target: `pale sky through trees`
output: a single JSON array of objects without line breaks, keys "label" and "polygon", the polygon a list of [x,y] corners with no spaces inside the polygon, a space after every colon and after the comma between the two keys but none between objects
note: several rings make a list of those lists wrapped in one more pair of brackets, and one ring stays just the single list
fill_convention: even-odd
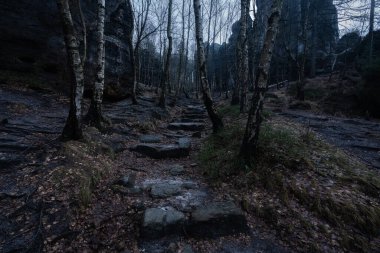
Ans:
[{"label": "pale sky through trees", "polygon": [[[333,0],[338,10],[339,35],[340,37],[349,32],[356,31],[363,36],[368,32],[369,22],[370,0]],[[217,5],[217,10],[212,14],[211,30],[216,23],[215,43],[221,44],[227,41],[232,32],[232,24],[239,19],[240,11],[240,0],[214,0]],[[154,34],[147,39],[154,42],[155,46],[160,43],[159,36],[159,30],[164,33],[165,28],[168,0],[151,0],[150,14],[148,16],[148,20],[147,32],[157,26],[161,22],[161,28]],[[181,19],[181,8],[183,0],[174,0],[173,11],[173,29],[174,49],[173,53],[175,53],[180,42],[180,37],[182,24]],[[209,20],[209,7],[212,0],[202,0],[202,8],[204,40],[208,39],[207,29]],[[376,0],[375,21],[375,28],[380,27],[379,11],[380,7],[378,0]],[[141,6],[146,0],[133,0],[135,15],[137,15]],[[191,29],[190,50],[193,51],[195,46],[194,41],[193,21],[192,19]],[[187,0],[185,11],[187,16],[189,5],[193,16],[193,11],[192,0]],[[254,1],[251,1],[250,15],[253,20]],[[214,24],[215,15],[218,21]],[[165,42],[165,38],[162,38],[161,42]],[[210,43],[214,40],[210,37]],[[227,15],[230,9],[230,16]]]}]

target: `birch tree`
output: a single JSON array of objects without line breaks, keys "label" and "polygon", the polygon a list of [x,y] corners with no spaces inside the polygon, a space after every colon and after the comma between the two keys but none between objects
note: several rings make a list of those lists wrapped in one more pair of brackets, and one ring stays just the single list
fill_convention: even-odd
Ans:
[{"label": "birch tree", "polygon": [[268,86],[268,79],[272,56],[276,38],[279,28],[279,23],[283,1],[284,0],[274,0],[272,6],[270,15],[268,19],[268,26],[266,32],[264,43],[261,53],[260,58],[258,71],[256,79],[254,96],[251,101],[251,105],[246,126],[245,132],[240,151],[240,155],[244,158],[247,164],[249,164],[252,155],[256,149],[262,120],[262,114],[265,94]]},{"label": "birch tree", "polygon": [[205,54],[204,50],[203,41],[203,33],[201,15],[201,7],[200,0],[194,0],[193,5],[194,3],[195,25],[196,34],[197,54],[197,66],[199,70],[200,84],[204,103],[209,116],[212,122],[214,134],[219,131],[223,128],[223,122],[219,115],[216,112],[212,98],[210,92],[210,88],[208,83],[207,74]]},{"label": "birch tree", "polygon": [[71,83],[70,106],[69,114],[62,134],[62,139],[65,140],[79,139],[83,137],[82,126],[82,104],[84,85],[83,58],[82,60],[81,58],[79,49],[80,43],[76,36],[72,16],[70,9],[69,0],[57,0],[57,3],[61,19],[66,50],[68,58],[68,62],[71,74],[72,83]]},{"label": "birch tree", "polygon": [[373,55],[373,51],[374,33],[374,25],[375,7],[375,0],[371,0],[370,11],[369,29],[370,44],[369,55],[369,59],[370,63],[372,63]]},{"label": "birch tree", "polygon": [[185,49],[185,21],[186,23],[185,14],[185,1],[182,2],[181,19],[182,22],[181,35],[180,49],[179,53],[180,55],[178,68],[176,85],[176,89],[175,100],[177,100],[177,98],[180,92],[182,79],[182,72],[184,59]]},{"label": "birch tree", "polygon": [[172,16],[173,0],[169,0],[168,20],[167,29],[168,47],[165,64],[164,68],[163,75],[161,82],[161,93],[159,101],[159,106],[163,108],[167,107],[166,106],[166,95],[167,85],[169,81],[170,83],[170,72],[169,74],[170,69],[171,53],[172,55],[173,40],[171,28],[172,24]]},{"label": "birch tree", "polygon": [[105,0],[97,0],[98,7],[97,20],[97,43],[96,66],[96,74],[95,81],[93,89],[93,93],[89,110],[86,118],[87,118],[89,124],[101,129],[106,125],[110,123],[103,115],[102,110],[103,95],[104,87],[105,65],[105,40],[104,36],[105,16]]},{"label": "birch tree", "polygon": [[240,26],[240,30],[237,48],[238,72],[238,78],[237,82],[239,83],[240,87],[240,111],[242,114],[245,110],[246,104],[246,98],[248,87],[248,49],[247,30],[248,24],[247,26],[247,21],[249,13],[249,4],[250,0],[241,0],[241,9]]}]

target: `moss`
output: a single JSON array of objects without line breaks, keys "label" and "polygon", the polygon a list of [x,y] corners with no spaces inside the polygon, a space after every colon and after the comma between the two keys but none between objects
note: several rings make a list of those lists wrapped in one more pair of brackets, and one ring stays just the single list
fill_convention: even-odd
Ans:
[{"label": "moss", "polygon": [[243,134],[244,130],[237,126],[224,127],[226,128],[224,130],[207,138],[202,147],[198,157],[200,161],[205,174],[214,179],[219,179],[224,176],[233,174],[244,167],[242,160],[239,157],[239,151],[241,142],[241,138]]},{"label": "moss", "polygon": [[230,117],[235,117],[239,116],[240,112],[240,108],[239,105],[233,105],[235,106],[226,105],[228,106],[220,107],[218,110],[218,114],[222,116],[223,117],[227,116]]}]

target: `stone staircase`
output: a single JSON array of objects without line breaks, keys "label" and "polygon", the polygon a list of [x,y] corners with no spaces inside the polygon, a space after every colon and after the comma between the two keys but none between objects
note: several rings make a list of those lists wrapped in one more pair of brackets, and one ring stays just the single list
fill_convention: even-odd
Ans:
[{"label": "stone staircase", "polygon": [[[228,235],[235,235],[249,232],[246,219],[242,210],[232,200],[214,200],[213,195],[206,185],[196,180],[190,180],[183,165],[179,164],[164,166],[164,171],[170,175],[166,178],[145,179],[139,187],[148,192],[153,204],[146,208],[143,215],[141,227],[141,249],[145,252],[168,252],[162,247],[168,240],[179,241],[183,238],[215,238]],[[186,107],[181,117],[173,122],[168,124],[167,131],[161,135],[144,135],[139,138],[139,143],[130,149],[141,155],[160,160],[165,165],[166,159],[177,158],[176,162],[182,163],[180,158],[184,159],[190,155],[192,137],[201,137],[207,126],[206,122],[207,114],[204,108],[200,105]],[[171,139],[171,143],[162,143],[165,137]],[[187,252],[194,252],[188,244]]]}]

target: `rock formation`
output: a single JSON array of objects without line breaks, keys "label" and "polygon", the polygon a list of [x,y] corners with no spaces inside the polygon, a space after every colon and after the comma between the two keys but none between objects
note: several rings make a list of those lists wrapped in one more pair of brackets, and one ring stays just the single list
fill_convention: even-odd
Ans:
[{"label": "rock formation", "polygon": [[[62,90],[69,91],[69,80],[67,74],[62,66],[66,66],[66,57],[60,21],[55,1],[33,0],[26,0],[10,1],[0,0],[0,49],[0,71],[10,71],[18,73],[25,73],[44,78],[39,81],[47,82],[51,85],[55,85]],[[130,54],[126,38],[132,34],[133,28],[132,8],[124,0],[108,0],[106,7],[106,24],[105,28],[106,44],[106,86],[105,97],[114,100],[123,98],[127,95],[130,84]],[[86,23],[87,31],[88,50],[86,66],[87,77],[86,82],[88,86],[93,83],[94,67],[93,63],[96,53],[95,35],[96,25],[96,1],[83,0],[81,1]],[[79,39],[82,40],[81,26],[79,20],[78,7],[73,3],[71,7],[78,29],[77,34]]]}]

